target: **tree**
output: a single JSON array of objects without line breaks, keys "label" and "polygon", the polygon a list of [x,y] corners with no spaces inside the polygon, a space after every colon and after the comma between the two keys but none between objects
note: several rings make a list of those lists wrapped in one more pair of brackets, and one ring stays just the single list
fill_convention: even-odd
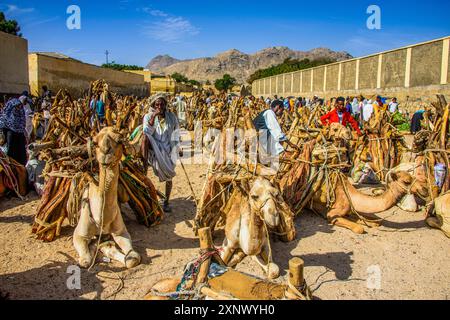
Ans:
[{"label": "tree", "polygon": [[193,86],[201,86],[201,83],[199,81],[195,80],[189,80],[188,83],[189,84]]},{"label": "tree", "polygon": [[106,64],[104,64],[100,67],[112,69],[120,71],[127,70],[142,70],[145,68],[134,65],[130,65],[118,64],[114,62],[116,61],[111,61],[113,62]]},{"label": "tree", "polygon": [[205,84],[207,85],[211,85],[211,84],[210,80],[207,80]]},{"label": "tree", "polygon": [[3,12],[0,12],[0,31],[11,34],[17,36],[22,37],[22,33],[20,33],[20,28],[17,21],[15,20],[6,20],[6,18]]},{"label": "tree", "polygon": [[183,83],[188,83],[189,81],[189,79],[185,76],[181,74],[176,72],[177,73],[173,73],[171,76],[176,82]]},{"label": "tree", "polygon": [[214,84],[216,89],[222,91],[224,91],[228,92],[228,90],[232,88],[236,83],[236,79],[232,77],[228,74],[225,74],[222,79],[217,79]]},{"label": "tree", "polygon": [[329,64],[337,61],[336,60],[327,58],[323,58],[317,59],[312,61],[308,59],[299,60],[287,58],[282,63],[265,69],[261,69],[252,74],[247,81],[251,84],[254,81],[259,79],[290,72],[316,67],[322,65]]}]

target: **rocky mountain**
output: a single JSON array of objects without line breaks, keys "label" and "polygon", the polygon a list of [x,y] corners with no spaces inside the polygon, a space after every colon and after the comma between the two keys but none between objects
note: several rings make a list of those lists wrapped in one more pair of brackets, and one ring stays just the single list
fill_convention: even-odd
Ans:
[{"label": "rocky mountain", "polygon": [[156,72],[162,72],[163,69],[169,66],[181,61],[181,60],[176,59],[168,55],[158,55],[150,61],[146,68]]},{"label": "rocky mountain", "polygon": [[235,49],[232,49],[218,54],[214,57],[209,57],[187,60],[180,60],[173,58],[168,55],[160,55],[151,60],[147,68],[155,72],[167,74],[180,73],[191,79],[202,81],[208,80],[213,81],[221,77],[227,73],[237,79],[239,83],[245,83],[249,76],[258,70],[282,63],[286,58],[297,59],[303,59],[307,58],[311,60],[322,58],[330,58],[340,61],[352,58],[350,54],[346,52],[339,52],[333,51],[327,48],[318,48],[308,51],[298,51],[292,50],[287,47],[272,47],[264,49],[253,54],[247,54]]}]

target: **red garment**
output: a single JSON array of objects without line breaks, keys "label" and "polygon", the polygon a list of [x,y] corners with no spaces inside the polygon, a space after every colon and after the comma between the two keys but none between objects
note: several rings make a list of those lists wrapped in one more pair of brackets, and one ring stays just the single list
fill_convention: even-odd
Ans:
[{"label": "red garment", "polygon": [[[327,125],[333,123],[340,123],[338,114],[337,109],[333,109],[332,111],[325,115],[321,117],[321,121],[323,125]],[[361,135],[361,132],[359,126],[357,122],[352,116],[349,112],[345,111],[343,113],[342,125],[347,127],[347,123],[351,123],[350,124],[353,128],[355,130]]]}]

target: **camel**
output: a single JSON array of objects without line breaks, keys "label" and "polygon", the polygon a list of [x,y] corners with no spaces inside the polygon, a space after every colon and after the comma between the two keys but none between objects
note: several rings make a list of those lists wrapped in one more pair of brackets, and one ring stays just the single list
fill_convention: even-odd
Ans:
[{"label": "camel", "polygon": [[443,195],[435,199],[432,203],[428,210],[428,217],[425,222],[432,228],[440,229],[446,236],[450,238],[450,192],[448,192]]},{"label": "camel", "polygon": [[[92,239],[97,236],[101,239],[101,235],[111,235],[115,243],[108,242],[99,246],[99,248],[105,256],[123,263],[128,268],[132,268],[136,266],[140,263],[141,257],[137,252],[133,250],[132,243],[130,236],[123,221],[118,200],[119,166],[123,153],[123,146],[122,135],[116,131],[111,127],[106,127],[100,131],[93,141],[96,148],[96,158],[100,166],[99,181],[98,185],[91,182],[83,194],[80,219],[74,233],[73,242],[75,248],[79,256],[79,266],[86,268],[92,264],[93,257],[89,249],[89,244]],[[115,244],[117,244],[121,251],[116,248]]]},{"label": "camel", "polygon": [[[279,275],[279,269],[277,265],[271,262],[270,251],[270,245],[268,235],[269,229],[275,229],[281,224],[281,211],[288,207],[282,198],[280,191],[276,188],[266,179],[262,177],[258,177],[248,188],[241,188],[240,198],[234,199],[233,204],[226,218],[225,235],[221,257],[228,266],[233,267],[243,260],[246,256],[252,256],[267,274],[270,279],[276,279]],[[244,189],[249,190],[248,194]]]},{"label": "camel", "polygon": [[[374,220],[379,219],[375,214],[388,210],[399,202],[407,193],[419,194],[423,196],[428,195],[428,191],[426,183],[414,179],[408,172],[391,172],[391,182],[387,184],[386,191],[377,196],[372,196],[366,195],[360,192],[350,183],[346,177],[338,178],[335,185],[334,190],[336,200],[327,213],[327,218],[330,223],[349,229],[355,233],[359,234],[363,234],[365,230],[360,224],[351,221],[344,217],[351,215],[352,209],[352,205],[356,212],[364,218]],[[327,210],[322,192],[316,192],[313,197],[313,210],[323,212]],[[373,224],[377,225],[378,223],[368,222],[368,224]]]}]

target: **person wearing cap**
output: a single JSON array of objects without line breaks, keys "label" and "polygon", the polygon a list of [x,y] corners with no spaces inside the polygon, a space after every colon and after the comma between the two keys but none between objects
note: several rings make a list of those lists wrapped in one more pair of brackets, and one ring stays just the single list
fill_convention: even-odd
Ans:
[{"label": "person wearing cap", "polygon": [[26,99],[22,96],[20,99],[16,98],[12,98],[6,103],[4,108],[0,112],[0,131],[2,131],[4,135],[6,144],[7,155],[15,160],[19,163],[25,166],[27,161],[26,148],[26,122],[24,106]]},{"label": "person wearing cap", "polygon": [[169,201],[173,185],[172,181],[176,174],[175,170],[177,158],[177,156],[182,154],[180,146],[179,123],[176,115],[167,109],[168,103],[164,95],[158,95],[152,99],[148,113],[145,116],[143,122],[143,132],[147,138],[148,146],[148,152],[144,151],[144,158],[148,159],[148,163],[152,166],[155,175],[159,178],[160,182],[165,182],[165,199],[162,204],[164,212],[171,212]]},{"label": "person wearing cap", "polygon": [[264,150],[260,150],[265,152],[269,155],[273,156],[277,156],[284,152],[285,150],[281,143],[285,143],[294,148],[298,148],[294,144],[290,142],[283,132],[278,122],[277,117],[282,117],[284,110],[284,104],[282,100],[274,100],[271,105],[269,109],[262,112],[255,118],[253,122],[256,130],[259,132],[260,142]]},{"label": "person wearing cap", "polygon": [[362,133],[357,122],[346,109],[345,101],[346,101],[344,97],[339,97],[336,101],[334,109],[327,114],[321,117],[321,121],[324,126],[328,125],[332,123],[339,123],[344,126],[347,126],[348,123],[361,137]]}]

